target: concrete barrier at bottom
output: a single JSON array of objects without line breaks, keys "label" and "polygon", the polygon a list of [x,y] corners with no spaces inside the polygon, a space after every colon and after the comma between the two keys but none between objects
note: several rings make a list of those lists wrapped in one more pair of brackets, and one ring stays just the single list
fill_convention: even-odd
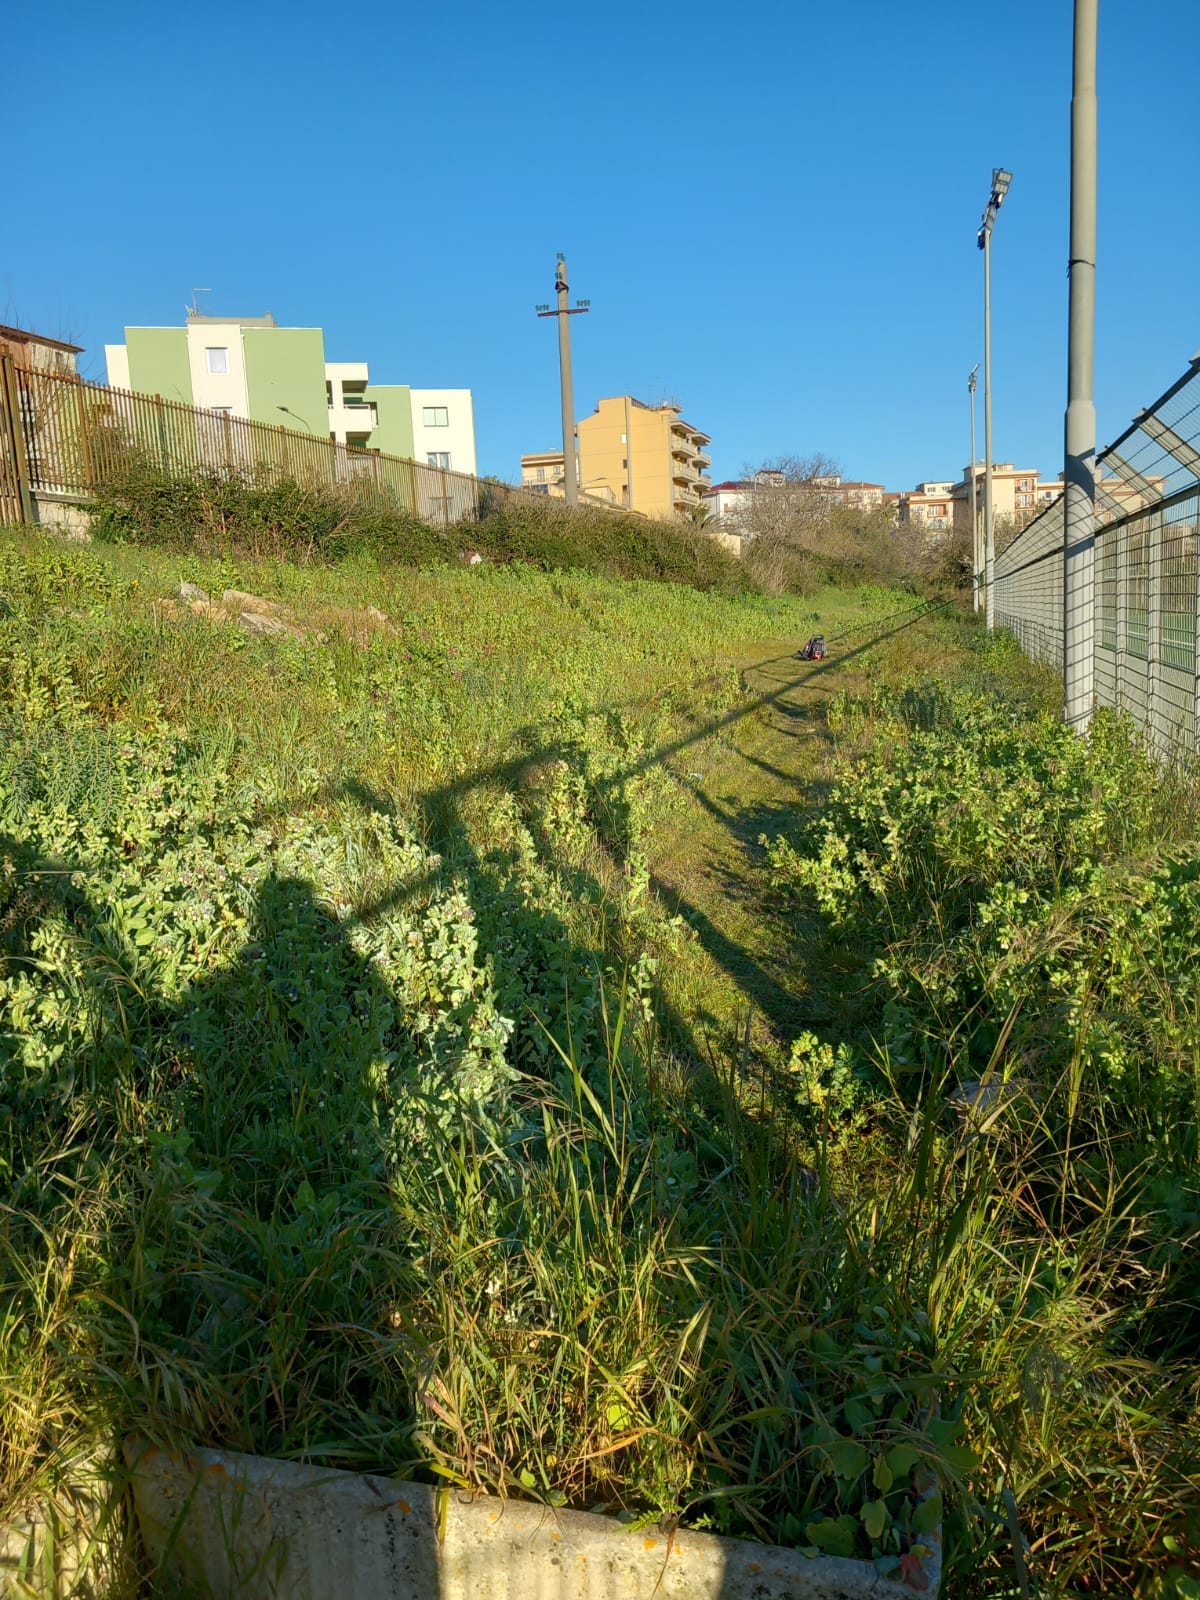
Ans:
[{"label": "concrete barrier at bottom", "polygon": [[204,1600],[468,1600],[905,1600],[938,1594],[940,1542],[906,1586],[880,1576],[871,1562],[822,1556],[682,1530],[668,1536],[656,1529],[634,1530],[611,1518],[377,1477],[216,1451],[165,1452],[138,1440],[126,1445],[141,1536],[170,1592]]}]

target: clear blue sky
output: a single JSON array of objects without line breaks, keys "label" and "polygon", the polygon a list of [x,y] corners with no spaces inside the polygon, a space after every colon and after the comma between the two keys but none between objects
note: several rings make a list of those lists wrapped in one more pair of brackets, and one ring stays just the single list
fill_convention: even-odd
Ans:
[{"label": "clear blue sky", "polygon": [[[591,298],[591,315],[573,319],[577,417],[607,393],[679,399],[688,419],[712,434],[714,479],[781,452],[830,454],[847,474],[899,486],[959,472],[970,451],[966,373],[981,356],[982,261],[973,239],[995,164],[1016,174],[994,238],[994,455],[1053,474],[1060,467],[1064,399],[1071,6],[1068,0],[880,0],[750,5],[617,0],[595,7],[484,3],[339,7],[269,0],[184,6],[44,0],[6,18],[6,123],[19,181],[9,185],[0,315],[86,344],[88,375],[104,377],[102,344],[120,339],[123,325],[180,323],[193,286],[211,286],[210,309],[324,327],[328,360],[368,359],[375,381],[474,389],[480,470],[513,477],[521,453],[560,441],[554,324],[535,320],[534,303],[550,299],[555,250],[567,252],[573,296]],[[1199,347],[1200,213],[1193,200],[1200,145],[1194,106],[1200,7],[1195,0],[1102,0],[1097,395],[1101,443],[1172,381]]]}]

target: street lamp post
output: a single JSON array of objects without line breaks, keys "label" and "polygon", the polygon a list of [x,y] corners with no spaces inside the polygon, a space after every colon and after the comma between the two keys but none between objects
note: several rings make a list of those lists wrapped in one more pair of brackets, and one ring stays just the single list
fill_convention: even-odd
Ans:
[{"label": "street lamp post", "polygon": [[286,405],[278,404],[275,408],[284,413],[295,420],[300,421],[311,434],[315,432],[306,419],[298,414],[293,412]]},{"label": "street lamp post", "polygon": [[590,307],[590,301],[578,300],[574,308],[569,307],[567,273],[564,255],[559,251],[556,263],[555,284],[557,303],[554,308],[547,304],[536,306],[536,312],[539,317],[555,316],[558,320],[560,375],[564,460],[564,491],[568,506],[575,507],[578,503],[578,480],[574,433],[572,377],[568,316],[586,313]]},{"label": "street lamp post", "polygon": [[980,608],[980,562],[977,483],[976,465],[977,459],[976,446],[975,399],[979,366],[978,362],[967,378],[970,401],[970,431],[971,441],[969,474],[971,503],[972,553],[972,590],[973,610],[976,614]]},{"label": "street lamp post", "polygon": [[991,191],[977,236],[978,247],[984,252],[984,361],[985,499],[984,511],[985,535],[984,583],[985,587],[986,625],[989,632],[994,626],[993,584],[995,559],[992,459],[991,391],[990,247],[992,231],[997,213],[1011,185],[1012,173],[1003,169],[993,169]]}]

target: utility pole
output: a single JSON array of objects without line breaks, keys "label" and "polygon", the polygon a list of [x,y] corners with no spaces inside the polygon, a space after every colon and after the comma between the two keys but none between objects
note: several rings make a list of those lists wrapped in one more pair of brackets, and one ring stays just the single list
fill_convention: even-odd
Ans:
[{"label": "utility pole", "polygon": [[1012,182],[1012,173],[1003,169],[993,169],[991,191],[977,236],[977,244],[984,254],[984,359],[985,497],[984,516],[985,530],[985,551],[984,555],[986,626],[990,632],[994,627],[993,585],[995,560],[993,496],[991,391],[991,307],[990,244],[995,218]]},{"label": "utility pole", "polygon": [[972,552],[972,588],[973,610],[977,614],[980,608],[980,560],[978,506],[976,467],[977,456],[976,451],[975,399],[979,366],[978,362],[967,378],[970,401],[970,425],[971,447],[969,475],[971,500]]},{"label": "utility pole", "polygon": [[553,309],[548,303],[536,307],[538,317],[558,317],[558,333],[564,457],[564,490],[568,507],[578,506],[578,488],[569,327],[568,316],[587,313],[591,301],[579,300],[574,308],[569,307],[567,273],[564,255],[560,251],[557,256],[555,282],[557,305]]},{"label": "utility pole", "polygon": [[1093,696],[1095,495],[1095,454],[1094,357],[1097,173],[1097,100],[1096,87],[1098,0],[1074,0],[1073,95],[1071,105],[1071,190],[1069,275],[1068,401],[1065,418],[1063,588],[1064,604],[1064,721],[1078,732],[1086,732],[1090,724]]}]

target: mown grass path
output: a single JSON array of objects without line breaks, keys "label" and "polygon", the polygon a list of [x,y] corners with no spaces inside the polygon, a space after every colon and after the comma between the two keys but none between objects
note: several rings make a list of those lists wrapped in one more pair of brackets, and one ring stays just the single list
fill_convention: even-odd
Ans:
[{"label": "mown grass path", "polygon": [[739,664],[752,699],[723,725],[674,757],[678,771],[689,791],[688,803],[658,832],[652,867],[654,888],[666,906],[691,925],[705,954],[705,993],[693,995],[696,1022],[743,1027],[749,1011],[752,1027],[780,1038],[803,1025],[803,999],[790,989],[787,951],[764,897],[762,835],[771,833],[810,801],[822,781],[830,746],[816,707],[838,669],[834,662],[819,665],[797,661],[792,640],[776,640],[765,643]]},{"label": "mown grass path", "polygon": [[805,954],[769,892],[762,841],[793,826],[797,814],[818,806],[828,789],[836,747],[824,714],[834,695],[862,693],[882,672],[892,678],[956,651],[942,617],[901,605],[895,616],[868,623],[847,599],[823,597],[822,611],[813,614],[813,632],[824,629],[832,648],[822,664],[798,659],[803,638],[771,638],[737,659],[748,698],[716,725],[696,727],[694,742],[671,752],[670,761],[687,792],[687,802],[658,828],[651,863],[654,888],[668,909],[683,916],[696,933],[704,956],[683,1007],[697,1027],[726,1038],[733,1028],[751,1051],[778,1046],[806,1027],[819,1027],[845,999],[837,972],[806,972]]}]

